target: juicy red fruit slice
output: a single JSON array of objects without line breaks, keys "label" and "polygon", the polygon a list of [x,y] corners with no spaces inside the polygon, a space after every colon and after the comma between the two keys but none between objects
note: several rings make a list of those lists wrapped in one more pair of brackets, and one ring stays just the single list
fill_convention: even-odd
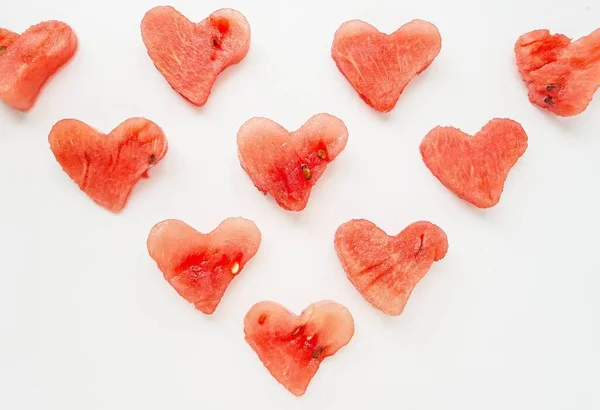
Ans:
[{"label": "juicy red fruit slice", "polygon": [[456,128],[450,127],[436,127],[426,135],[420,146],[421,155],[426,165],[440,182],[462,199],[480,208],[488,208],[496,205],[499,201],[509,172],[518,160],[524,153],[528,144],[528,137],[520,124],[512,120],[495,118],[486,124],[475,136],[471,136]]},{"label": "juicy red fruit slice", "polygon": [[7,48],[13,44],[19,37],[19,35],[18,34],[5,29],[0,28],[0,55],[5,52]]},{"label": "juicy red fruit slice", "polygon": [[49,135],[50,147],[60,165],[73,181],[96,203],[113,212],[119,212],[124,208],[132,188],[142,176],[147,176],[147,171],[161,160],[167,151],[167,142],[163,131],[153,122],[143,118],[131,118],[121,124],[107,135],[102,134],[83,122],[73,119],[62,120],[55,124]]},{"label": "juicy red fruit slice", "polygon": [[240,127],[237,138],[240,163],[255,185],[261,192],[272,195],[281,208],[288,210],[299,211],[306,207],[312,188],[320,178],[330,162],[334,160],[346,146],[349,133],[341,120],[328,114],[317,114],[311,118],[297,131],[289,132],[277,123],[265,118],[252,118]]},{"label": "juicy red fruit slice", "polygon": [[167,220],[154,225],[148,237],[147,244],[148,252],[163,273],[165,278],[181,296],[205,314],[212,314],[215,310],[230,283],[243,269],[246,264],[257,252],[261,239],[261,233],[253,221],[237,217],[225,219],[214,231],[207,234],[200,233],[182,221],[176,220]]},{"label": "juicy red fruit slice", "polygon": [[294,395],[299,396],[304,394],[310,382],[324,359],[333,355],[350,341],[354,333],[354,323],[352,315],[344,306],[332,301],[323,301],[312,304],[298,317],[276,302],[264,301],[253,306],[247,314],[244,320],[245,339],[255,352],[273,377]]},{"label": "juicy red fruit slice", "polygon": [[240,12],[230,9],[220,9],[211,14],[208,18],[197,24],[191,22],[171,6],[160,6],[152,9],[146,13],[141,24],[142,37],[149,54],[155,65],[171,86],[176,91],[197,107],[205,104],[218,75],[229,66],[239,63],[247,54],[250,44],[250,27],[246,19]]},{"label": "juicy red fruit slice", "polygon": [[336,232],[334,241],[337,254],[348,277],[364,298],[376,308],[389,315],[401,315],[413,289],[429,270],[433,263],[444,258],[448,249],[448,243],[446,235],[439,227],[429,222],[417,222],[412,224],[396,236],[390,236],[371,222],[362,219],[347,222],[340,226]]},{"label": "juicy red fruit slice", "polygon": [[335,34],[332,49],[332,56],[339,70],[348,80],[366,103],[378,111],[385,112],[392,110],[404,89],[414,76],[418,75],[429,66],[441,50],[441,37],[435,25],[421,20],[414,20],[402,26],[395,32],[389,35],[380,32],[368,23],[358,20],[352,20],[342,24]]},{"label": "juicy red fruit slice", "polygon": [[571,116],[579,114],[586,109],[600,85],[600,28],[590,34],[572,42],[569,38],[561,34],[551,35],[548,30],[536,30],[520,36],[515,45],[515,53],[518,67],[529,91],[529,98],[531,102],[560,116]]},{"label": "juicy red fruit slice", "polygon": [[31,27],[21,35],[0,28],[0,100],[19,110],[28,111],[34,104],[42,87],[57,70],[71,59],[77,48],[77,39],[72,29],[64,23],[57,21],[46,21]]}]

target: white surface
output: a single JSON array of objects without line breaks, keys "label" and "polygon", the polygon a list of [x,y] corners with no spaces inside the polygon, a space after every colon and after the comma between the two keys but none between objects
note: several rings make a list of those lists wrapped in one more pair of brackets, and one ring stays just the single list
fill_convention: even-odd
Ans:
[{"label": "white surface", "polygon": [[[200,20],[225,5],[243,11],[252,26],[252,45],[246,60],[221,75],[205,108],[193,107],[169,87],[147,56],[138,27],[142,17],[155,1],[1,0],[0,26],[19,31],[45,19],[61,19],[73,26],[81,45],[73,61],[49,82],[32,111],[25,115],[0,106],[0,252],[0,408],[8,410],[167,409],[418,409],[545,409],[599,409],[600,263],[598,256],[600,221],[600,95],[580,117],[559,119],[529,104],[511,50],[520,33],[544,27],[574,37],[588,34],[600,24],[600,5],[596,0],[559,2],[544,0],[489,2],[429,1],[302,1],[298,2],[262,1],[177,1],[173,5],[192,20]],[[47,136],[53,124],[62,118],[75,117],[106,132],[131,116],[145,116],[162,126],[171,146],[165,159],[136,187],[125,210],[117,216],[91,202],[61,170],[48,147]],[[330,112],[345,121],[350,133],[348,146],[319,182],[304,213],[280,211],[272,199],[259,194],[238,164],[235,135],[240,125],[252,116],[266,116],[293,130],[317,112]],[[346,278],[331,243],[337,226],[354,217],[366,217],[394,235],[413,221],[425,219],[441,225],[449,237],[450,251],[419,284],[401,317],[387,317],[370,307]],[[223,218],[240,215],[256,221],[264,238],[257,256],[231,285],[213,317],[194,310],[167,284],[146,251],[145,240],[151,225],[166,218],[179,218],[204,231],[212,230]],[[303,398],[294,398],[269,375],[243,339],[242,317],[253,303],[266,299],[278,301],[298,313],[311,302],[326,298],[344,303],[354,315],[357,334],[348,346],[323,364]],[[444,39],[441,53],[428,70],[409,85],[392,113],[381,115],[364,104],[336,68],[329,52],[334,32],[343,21],[358,17],[389,33],[414,17],[436,23]],[[482,212],[454,197],[424,167],[417,148],[423,136],[436,125],[453,125],[473,134],[492,117],[510,117],[522,123],[530,138],[529,149],[510,174],[500,205]]]}]

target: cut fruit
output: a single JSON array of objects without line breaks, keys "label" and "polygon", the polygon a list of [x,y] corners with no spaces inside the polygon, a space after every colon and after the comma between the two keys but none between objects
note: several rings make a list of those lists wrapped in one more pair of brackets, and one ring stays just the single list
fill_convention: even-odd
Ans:
[{"label": "cut fruit", "polygon": [[167,142],[163,131],[153,122],[143,118],[131,118],[121,124],[107,135],[100,133],[83,122],[73,119],[62,120],[55,124],[49,135],[50,147],[60,165],[73,181],[92,199],[100,205],[114,213],[122,210],[133,187],[140,178],[147,175],[147,171],[162,159],[167,150]]},{"label": "cut fruit", "polygon": [[304,394],[310,382],[324,359],[333,355],[350,341],[354,333],[354,323],[352,315],[344,306],[332,301],[323,301],[312,304],[298,316],[289,311],[278,303],[267,301],[263,301],[254,305],[247,314],[244,320],[245,339],[255,352],[273,377],[294,395],[299,396]]},{"label": "cut fruit", "polygon": [[242,125],[237,136],[239,158],[242,167],[250,177],[256,187],[265,194],[269,193],[284,210],[300,211],[306,207],[312,188],[320,178],[330,162],[334,160],[345,147],[348,139],[348,132],[342,120],[328,114],[317,114],[311,118],[297,131],[289,132],[277,123],[265,118],[253,118]]},{"label": "cut fruit", "polygon": [[520,124],[512,120],[495,118],[486,124],[475,136],[471,136],[456,128],[450,127],[436,127],[426,135],[420,146],[421,155],[426,165],[440,182],[462,199],[480,208],[490,208],[499,202],[508,173],[527,148],[528,142],[528,137]]},{"label": "cut fruit", "polygon": [[155,225],[148,236],[147,243],[148,252],[163,273],[165,278],[181,296],[205,314],[213,314],[233,278],[240,274],[246,264],[257,252],[261,239],[261,234],[254,222],[240,217],[226,219],[213,231],[207,234],[200,233],[180,220],[166,220]]},{"label": "cut fruit", "polygon": [[426,21],[414,20],[404,25],[390,35],[380,32],[368,23],[358,20],[352,20],[342,24],[335,34],[332,49],[332,56],[342,74],[345,76],[366,103],[378,111],[385,112],[392,110],[404,89],[411,80],[429,66],[441,50],[441,36],[436,26]]},{"label": "cut fruit", "polygon": [[12,45],[19,37],[19,35],[18,34],[5,29],[0,28],[0,55],[6,51],[8,47]]},{"label": "cut fruit", "polygon": [[560,116],[571,116],[579,114],[586,109],[600,85],[600,28],[590,34],[573,42],[567,37],[561,34],[551,35],[548,30],[536,30],[520,36],[515,45],[515,53],[518,67],[529,91],[529,98],[531,102]]},{"label": "cut fruit", "polygon": [[218,75],[229,66],[239,63],[247,54],[250,44],[250,27],[246,19],[240,12],[230,9],[221,9],[216,11],[200,23],[193,23],[171,6],[160,6],[152,9],[146,13],[141,24],[142,37],[149,54],[155,65],[171,86],[176,91],[197,107],[205,104]]},{"label": "cut fruit", "polygon": [[21,35],[9,31],[4,29],[0,29],[0,92],[0,100],[21,111],[28,111],[34,104],[41,89],[46,82],[57,70],[71,59],[77,48],[77,39],[72,29],[64,23],[57,21],[46,21],[31,27]]},{"label": "cut fruit", "polygon": [[401,315],[413,289],[429,270],[433,263],[444,258],[448,249],[447,235],[437,226],[428,222],[417,222],[412,224],[396,236],[390,236],[371,222],[362,220],[352,220],[341,225],[336,232],[334,242],[338,256],[349,279],[368,302],[376,308],[389,315]]}]

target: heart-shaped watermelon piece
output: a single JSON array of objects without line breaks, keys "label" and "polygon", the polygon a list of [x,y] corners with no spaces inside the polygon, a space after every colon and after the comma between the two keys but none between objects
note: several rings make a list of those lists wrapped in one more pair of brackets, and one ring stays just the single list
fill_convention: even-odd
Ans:
[{"label": "heart-shaped watermelon piece", "polygon": [[147,175],[147,171],[161,160],[167,151],[167,143],[165,135],[159,126],[144,118],[130,118],[122,123],[107,135],[101,133],[83,122],[73,119],[62,120],[55,124],[49,135],[50,147],[60,165],[73,181],[92,199],[100,205],[113,212],[119,212],[124,208],[132,188],[140,178]]},{"label": "heart-shaped watermelon piece", "polygon": [[368,105],[381,112],[388,112],[394,108],[401,94],[410,81],[429,66],[441,50],[441,36],[436,26],[424,20],[414,20],[404,25],[393,33],[388,35],[379,31],[368,23],[358,20],[352,20],[342,24],[335,34],[332,47],[332,56],[338,68]]},{"label": "heart-shaped watermelon piece", "polygon": [[552,34],[547,30],[535,30],[520,36],[515,45],[515,52],[518,68],[529,90],[529,98],[532,103],[548,110],[560,116],[571,116],[579,114],[586,109],[600,85],[600,28],[590,34],[572,42],[569,38],[562,34]]},{"label": "heart-shaped watermelon piece", "polygon": [[304,394],[310,382],[324,359],[333,355],[350,341],[354,333],[354,320],[347,308],[333,301],[323,301],[312,304],[297,316],[276,302],[264,301],[254,305],[247,314],[244,320],[245,339],[274,378],[293,394],[299,396]]},{"label": "heart-shaped watermelon piece", "polygon": [[448,249],[448,243],[446,235],[442,229],[432,223],[423,221],[411,224],[396,236],[390,236],[370,221],[359,219],[343,223],[336,232],[334,244],[340,261],[350,280],[367,301],[376,308],[389,315],[401,315],[413,289],[429,270],[433,263],[445,257]]},{"label": "heart-shaped watermelon piece", "polygon": [[181,296],[205,314],[213,314],[231,281],[240,274],[247,262],[257,253],[261,240],[261,233],[253,221],[238,217],[225,219],[215,230],[207,234],[201,233],[180,220],[165,220],[155,225],[151,230],[147,240],[147,246],[150,256],[154,259],[165,278]]},{"label": "heart-shaped watermelon piece", "polygon": [[310,118],[298,131],[290,132],[277,123],[266,118],[253,118],[242,125],[237,136],[238,152],[241,165],[258,189],[265,194],[270,193],[282,209],[300,211],[306,207],[312,188],[323,174],[328,164],[336,158],[346,146],[348,135],[348,130],[340,119],[328,114],[318,114]]},{"label": "heart-shaped watermelon piece", "polygon": [[450,127],[436,127],[427,134],[420,145],[421,156],[426,165],[439,180],[444,185],[462,199],[480,208],[490,208],[499,202],[508,173],[525,151],[528,145],[528,137],[520,124],[512,120],[495,118],[486,124],[475,136],[471,136],[456,128]]},{"label": "heart-shaped watermelon piece", "polygon": [[4,29],[0,29],[0,100],[21,111],[27,111],[33,106],[43,86],[52,75],[62,66],[70,60],[76,51],[78,42],[75,33],[67,24],[57,21],[46,21],[33,26],[20,35]]},{"label": "heart-shaped watermelon piece", "polygon": [[229,66],[239,63],[246,55],[250,45],[250,27],[246,19],[240,12],[230,9],[219,9],[199,23],[193,23],[171,6],[159,6],[148,11],[141,22],[142,37],[152,61],[174,90],[195,105],[200,106],[205,104],[218,75]]}]

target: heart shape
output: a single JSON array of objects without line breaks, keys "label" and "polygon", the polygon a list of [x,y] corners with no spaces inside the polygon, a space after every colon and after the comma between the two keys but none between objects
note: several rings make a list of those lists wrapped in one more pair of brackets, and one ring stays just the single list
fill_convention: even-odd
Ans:
[{"label": "heart shape", "polygon": [[203,106],[208,98],[218,75],[229,66],[239,63],[247,54],[250,44],[250,27],[246,19],[240,12],[230,9],[221,9],[216,11],[200,23],[193,23],[171,6],[158,6],[147,12],[141,23],[142,38],[152,61],[174,90],[196,106]]},{"label": "heart shape", "polygon": [[312,304],[298,316],[277,303],[268,301],[256,303],[249,311],[244,320],[245,339],[274,378],[293,394],[299,396],[304,394],[310,382],[324,359],[333,355],[350,341],[354,333],[354,320],[348,309],[338,303],[330,301],[323,301]]},{"label": "heart shape", "polygon": [[360,219],[347,222],[341,225],[336,232],[334,244],[340,261],[350,280],[367,301],[376,308],[389,315],[401,315],[413,289],[429,270],[433,263],[444,258],[448,249],[447,237],[443,230],[432,223],[422,221],[411,224],[396,236],[390,236],[370,221]]},{"label": "heart shape", "polygon": [[548,30],[535,30],[520,36],[515,45],[515,52],[518,68],[529,90],[529,98],[531,102],[560,116],[571,116],[579,114],[586,109],[600,85],[600,29],[596,29],[589,35],[572,42],[569,38],[561,34],[551,35]]},{"label": "heart shape", "polygon": [[55,124],[49,135],[50,147],[60,165],[69,176],[91,199],[112,212],[119,212],[125,205],[133,187],[140,178],[147,175],[147,170],[160,161],[167,151],[167,143],[164,133],[158,125],[144,118],[130,118],[122,123],[107,135],[100,133],[83,122],[73,119],[64,119]]},{"label": "heart shape", "polygon": [[71,59],[77,48],[77,39],[72,29],[64,23],[57,21],[46,21],[33,26],[20,35],[0,28],[0,90],[0,100],[19,110],[26,111],[33,106],[43,85],[57,70]]},{"label": "heart shape", "polygon": [[155,261],[166,279],[181,296],[205,314],[213,314],[231,281],[241,272],[246,264],[257,252],[261,239],[261,234],[254,222],[240,217],[226,219],[214,230],[207,234],[200,233],[182,221],[176,220],[166,220],[155,225],[150,232],[147,241],[148,252]]},{"label": "heart shape", "polygon": [[420,149],[423,160],[432,173],[438,178],[440,182],[462,199],[480,208],[490,208],[499,202],[507,176],[510,170],[526,150],[528,143],[528,137],[520,124],[512,120],[495,118],[490,121],[473,137],[456,128],[450,127],[436,127],[427,134],[420,145]]},{"label": "heart shape", "polygon": [[393,109],[404,89],[411,80],[429,66],[441,50],[441,38],[437,27],[431,23],[421,20],[414,20],[404,25],[390,35],[381,32],[369,24],[359,20],[352,20],[342,24],[335,34],[332,47],[332,56],[339,70],[348,80],[366,103],[378,111],[387,112]]},{"label": "heart shape", "polygon": [[238,152],[241,165],[258,189],[265,194],[269,193],[284,210],[300,211],[306,207],[312,188],[320,178],[330,162],[334,160],[345,147],[348,139],[348,132],[342,120],[328,114],[318,114],[310,118],[298,131],[289,132],[277,123],[265,118],[253,118],[242,125],[237,136]]}]

